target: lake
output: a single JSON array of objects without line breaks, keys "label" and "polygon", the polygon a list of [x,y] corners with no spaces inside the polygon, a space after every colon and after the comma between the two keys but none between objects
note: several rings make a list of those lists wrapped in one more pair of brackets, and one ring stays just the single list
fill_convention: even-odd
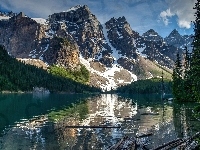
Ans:
[{"label": "lake", "polygon": [[154,133],[151,136],[137,139],[142,143],[148,143],[149,148],[154,148],[163,143],[168,142],[177,138],[187,137],[192,135],[200,129],[200,122],[193,115],[193,109],[196,104],[194,103],[182,103],[180,104],[172,102],[162,101],[160,95],[156,94],[146,95],[128,95],[106,94],[93,95],[73,94],[49,94],[45,95],[41,94],[0,94],[0,149],[7,150],[14,150],[18,149],[23,150],[31,149],[44,150],[42,149],[52,150],[75,149],[73,150],[107,149],[117,142],[125,136],[134,137],[149,133]]}]

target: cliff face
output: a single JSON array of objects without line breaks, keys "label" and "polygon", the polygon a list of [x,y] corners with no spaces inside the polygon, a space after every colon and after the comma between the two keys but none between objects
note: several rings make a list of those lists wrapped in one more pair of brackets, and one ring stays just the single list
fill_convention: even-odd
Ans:
[{"label": "cliff face", "polygon": [[[1,26],[0,27],[0,44],[5,46],[9,54],[16,58],[20,58],[39,59],[50,65],[54,64],[66,67],[67,68],[73,69],[77,67],[79,63],[79,51],[77,46],[75,42],[70,42],[73,41],[68,35],[62,36],[66,39],[61,38],[57,38],[55,35],[55,38],[51,37],[46,32],[50,30],[50,26],[47,24],[42,24],[38,23],[34,20],[26,16],[22,13],[14,16],[7,20],[0,21]],[[33,60],[30,64],[33,64]],[[30,61],[25,61],[28,62]]]},{"label": "cliff face", "polygon": [[56,65],[64,67],[67,69],[71,69],[73,70],[77,68],[80,64],[79,57],[79,52],[78,48],[76,44],[69,41],[65,39],[61,38],[53,37],[50,41],[48,50],[44,52],[43,57],[44,61],[48,63],[50,65],[56,64]]},{"label": "cliff face", "polygon": [[107,22],[105,24],[107,30],[108,35],[107,36],[111,44],[118,52],[119,55],[120,53],[123,57],[124,56],[135,59],[137,58],[136,49],[136,47],[134,37],[134,33],[129,24],[126,20],[125,17],[119,17],[118,19],[114,18],[112,18]]},{"label": "cliff face", "polygon": [[71,35],[73,39],[77,42],[81,55],[85,58],[94,58],[97,53],[101,50],[102,44],[102,40],[104,36],[101,31],[101,27],[100,23],[97,19],[96,16],[91,13],[88,7],[84,5],[85,6],[78,6],[74,7],[66,12],[56,13],[50,16],[48,20],[52,30],[58,36],[62,36],[63,38],[64,32]]},{"label": "cliff face", "polygon": [[40,27],[40,25],[38,24],[33,20],[22,15],[22,13],[21,13],[16,16],[14,16],[8,20],[4,21],[0,21],[0,44],[5,46],[5,47],[12,56],[17,57],[27,57],[27,56],[31,50],[35,48],[37,45],[37,39],[39,35]]}]

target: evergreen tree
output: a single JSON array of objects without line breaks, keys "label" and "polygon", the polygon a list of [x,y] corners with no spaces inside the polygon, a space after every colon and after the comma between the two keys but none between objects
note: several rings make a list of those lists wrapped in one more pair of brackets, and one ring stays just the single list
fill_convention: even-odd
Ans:
[{"label": "evergreen tree", "polygon": [[175,67],[174,67],[172,76],[173,82],[172,86],[173,94],[175,98],[175,99],[179,101],[183,99],[182,95],[183,91],[183,77],[182,79],[183,72],[182,68],[181,59],[179,55],[179,52],[177,55],[177,59],[175,63]]},{"label": "evergreen tree", "polygon": [[[35,87],[42,87],[47,89],[51,92],[71,92],[69,93],[76,92],[82,93],[87,92],[100,92],[100,89],[93,87],[91,87],[85,84],[89,79],[89,73],[85,67],[83,66],[82,65],[80,71],[76,72],[71,72],[64,70],[63,72],[62,68],[51,67],[53,68],[52,72],[47,72],[47,71],[32,65],[29,65],[16,60],[17,59],[10,57],[4,47],[0,46],[0,92],[5,91],[16,91],[14,92],[23,91],[32,91],[34,86]],[[69,77],[73,77],[74,76],[77,78],[73,79]]]},{"label": "evergreen tree", "polygon": [[187,73],[190,69],[190,64],[191,60],[190,56],[191,52],[190,54],[189,51],[187,47],[185,47],[185,51],[184,60],[184,67],[183,65],[184,69],[184,76],[185,76],[189,75]]},{"label": "evergreen tree", "polygon": [[195,14],[196,18],[194,22],[194,32],[195,32],[194,37],[193,44],[192,42],[193,47],[192,58],[191,62],[190,77],[192,80],[192,98],[194,98],[195,101],[200,101],[200,77],[199,79],[200,71],[200,0],[196,0],[198,1],[195,4],[194,10],[195,9],[196,9],[196,13]]},{"label": "evergreen tree", "polygon": [[193,100],[190,94],[191,92],[191,84],[190,71],[190,67],[191,57],[188,49],[187,48],[186,46],[185,48],[184,62],[183,67],[183,91],[182,96],[185,102],[186,101],[193,101]]}]

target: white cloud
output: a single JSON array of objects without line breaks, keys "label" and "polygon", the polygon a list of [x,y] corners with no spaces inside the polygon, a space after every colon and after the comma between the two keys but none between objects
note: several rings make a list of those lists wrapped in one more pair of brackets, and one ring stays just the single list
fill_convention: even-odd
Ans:
[{"label": "white cloud", "polygon": [[165,25],[168,25],[169,24],[169,20],[168,17],[171,17],[175,15],[175,14],[170,11],[170,8],[165,11],[162,11],[160,14],[160,16],[162,19]]},{"label": "white cloud", "polygon": [[180,28],[185,28],[189,29],[191,27],[191,23],[185,20],[178,20],[178,24]]},{"label": "white cloud", "polygon": [[196,0],[166,0],[166,4],[167,3],[169,7],[170,8],[165,11],[162,11],[160,14],[160,16],[162,19],[165,25],[168,25],[169,21],[169,17],[171,17],[175,15],[178,17],[177,22],[180,28],[184,28],[189,29],[191,26],[191,21],[194,21],[195,19],[194,15],[195,11],[193,8],[195,5]]},{"label": "white cloud", "polygon": [[[174,24],[169,25],[170,21],[173,22],[169,19],[174,15],[178,16],[179,20],[177,20],[177,25],[179,22],[179,26],[188,28],[190,23],[190,18],[194,18],[192,12],[193,12],[192,8],[194,7],[195,0],[123,0],[119,1],[113,0],[57,0],[0,0],[0,7],[10,10],[14,12],[18,13],[22,11],[28,16],[34,18],[43,18],[47,19],[49,15],[58,12],[66,11],[71,7],[78,5],[88,5],[91,11],[98,19],[102,23],[104,23],[113,17],[120,17],[125,16],[127,20],[130,24],[133,30],[137,31],[141,34],[145,32],[150,29],[154,29],[164,36],[173,30],[174,26],[169,26]],[[164,21],[167,26],[165,26],[165,30],[163,30],[163,24],[158,23],[158,21]],[[160,20],[158,20],[158,14],[160,14]]]}]

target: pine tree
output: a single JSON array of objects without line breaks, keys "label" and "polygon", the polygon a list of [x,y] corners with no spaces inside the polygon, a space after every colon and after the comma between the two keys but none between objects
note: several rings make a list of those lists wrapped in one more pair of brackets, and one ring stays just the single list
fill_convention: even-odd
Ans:
[{"label": "pine tree", "polygon": [[183,65],[184,69],[184,74],[187,75],[186,73],[190,70],[190,64],[191,60],[190,56],[191,52],[190,54],[189,51],[187,47],[185,47],[185,51],[184,60],[184,67]]},{"label": "pine tree", "polygon": [[196,0],[198,1],[195,4],[194,10],[195,9],[196,9],[196,13],[195,14],[196,18],[194,22],[194,32],[195,32],[194,37],[193,44],[192,42],[193,47],[192,58],[191,63],[190,76],[192,80],[192,97],[193,97],[195,101],[200,101],[200,77],[199,79],[200,71],[200,0]]},{"label": "pine tree", "polygon": [[176,100],[178,101],[183,100],[182,94],[183,92],[183,83],[182,72],[183,74],[181,60],[179,53],[177,53],[177,59],[175,63],[175,67],[174,67],[172,76],[173,82],[172,86],[173,94]]},{"label": "pine tree", "polygon": [[193,101],[193,99],[191,95],[192,90],[191,89],[192,84],[191,86],[191,84],[192,82],[190,74],[191,74],[190,71],[190,67],[191,57],[188,49],[187,48],[186,46],[185,49],[184,63],[183,70],[184,68],[183,85],[183,91],[182,95],[184,99],[184,101]]}]

